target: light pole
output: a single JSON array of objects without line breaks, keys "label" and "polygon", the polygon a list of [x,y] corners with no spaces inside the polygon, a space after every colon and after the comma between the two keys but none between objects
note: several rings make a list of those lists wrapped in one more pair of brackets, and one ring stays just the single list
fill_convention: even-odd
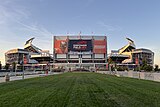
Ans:
[{"label": "light pole", "polygon": [[16,76],[17,64],[15,64],[15,76]]},{"label": "light pole", "polygon": [[22,58],[23,56],[22,61],[22,73],[23,71],[22,75],[22,79],[24,79],[24,53],[23,55]]}]

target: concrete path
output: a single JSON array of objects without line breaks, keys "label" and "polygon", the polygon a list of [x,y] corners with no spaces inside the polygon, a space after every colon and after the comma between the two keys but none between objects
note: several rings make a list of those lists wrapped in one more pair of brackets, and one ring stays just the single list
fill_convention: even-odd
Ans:
[{"label": "concrete path", "polygon": [[[29,75],[25,75],[24,78],[25,79],[39,77],[53,75],[60,74],[62,73],[50,73],[48,74],[39,74]],[[10,79],[10,81],[21,80],[22,80],[22,76],[11,76]],[[0,83],[5,82],[6,82],[5,79],[5,77],[0,77]]]}]

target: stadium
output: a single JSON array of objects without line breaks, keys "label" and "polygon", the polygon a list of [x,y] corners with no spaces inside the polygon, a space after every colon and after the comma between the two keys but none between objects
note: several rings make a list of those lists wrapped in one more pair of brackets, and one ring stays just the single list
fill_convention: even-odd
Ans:
[{"label": "stadium", "polygon": [[6,52],[5,55],[6,64],[9,64],[11,70],[13,67],[13,63],[15,63],[17,68],[17,69],[21,67],[22,63],[25,68],[25,70],[44,70],[48,69],[51,70],[62,69],[67,71],[82,70],[93,71],[96,69],[104,69],[108,68],[107,61],[107,37],[105,36],[85,36],[87,35],[82,36],[78,35],[73,35],[75,36],[54,36],[53,39],[53,54],[50,54],[48,50],[43,50],[32,44],[34,38],[27,40],[24,46],[24,49],[13,49]]},{"label": "stadium", "polygon": [[133,70],[137,67],[141,66],[143,64],[143,60],[145,60],[147,64],[148,65],[153,66],[154,62],[154,52],[151,51],[151,50],[143,48],[136,48],[136,46],[133,40],[132,40],[128,38],[125,39],[128,41],[128,44],[124,46],[118,50],[111,50],[111,52],[108,56],[108,58],[112,60],[114,64],[117,64],[115,65],[120,66],[128,68],[129,70]]},{"label": "stadium", "polygon": [[81,69],[89,70],[102,69],[106,68],[107,62],[107,37],[105,36],[85,36],[87,35],[81,36],[82,35],[76,36],[76,35],[74,36],[54,36],[53,41],[54,41],[53,45],[53,54],[54,58],[53,64],[56,66],[60,66],[67,67],[64,69],[68,69],[72,71],[74,70]]},{"label": "stadium", "polygon": [[24,49],[12,49],[6,52],[5,55],[5,60],[6,64],[10,65],[10,69],[13,69],[14,68],[13,65],[16,66],[16,69],[21,69],[23,64],[24,67],[24,70],[29,71],[31,71],[40,70],[40,71],[49,69],[51,67],[48,67],[51,62],[53,62],[53,58],[52,54],[49,53],[49,50],[43,50],[32,44],[32,41],[36,38],[32,38],[28,40],[27,40],[24,46]]},{"label": "stadium", "polygon": [[133,70],[139,66],[141,66],[144,59],[146,61],[148,65],[153,66],[154,62],[154,54],[151,50],[142,48],[136,48],[134,41],[128,38],[126,38],[128,42],[129,43],[118,50],[111,50],[111,53],[108,54],[107,47],[107,42],[108,44],[107,38],[106,36],[102,36],[96,35],[98,36],[82,35],[62,36],[58,35],[60,36],[53,36],[52,44],[53,46],[53,51],[52,55],[48,50],[43,50],[32,44],[34,38],[27,40],[24,46],[24,49],[13,49],[6,52],[5,55],[6,64],[10,64],[10,69],[14,69],[13,65],[15,64],[17,69],[20,69],[23,63],[25,70],[39,70],[44,71],[42,70],[58,71],[56,70],[65,71],[75,71],[79,70],[84,71],[108,70],[110,70],[112,66],[116,66],[125,67],[129,70]]}]

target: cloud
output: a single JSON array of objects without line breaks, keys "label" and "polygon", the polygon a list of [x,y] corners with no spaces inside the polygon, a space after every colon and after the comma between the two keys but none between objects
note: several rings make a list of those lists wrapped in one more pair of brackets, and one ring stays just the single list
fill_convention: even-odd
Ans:
[{"label": "cloud", "polygon": [[14,21],[14,19],[18,20],[27,19],[29,18],[29,12],[26,7],[19,5],[13,1],[16,1],[14,0],[10,1],[8,0],[3,1],[5,2],[1,2],[0,7],[0,21],[1,19],[0,24],[8,24],[8,22],[10,22]]},{"label": "cloud", "polygon": [[102,27],[106,29],[108,31],[121,31],[123,29],[121,27],[117,26],[113,26],[109,25],[102,21],[98,21],[97,24]]},{"label": "cloud", "polygon": [[30,20],[31,14],[25,6],[17,4],[19,3],[14,1],[17,1],[15,0],[5,0],[5,2],[2,2],[0,5],[0,25],[2,25],[2,24],[7,26],[8,25],[16,25],[14,26],[19,28],[18,29],[24,30],[26,32],[30,32],[34,34],[36,36],[43,37],[43,39],[48,39],[49,34],[51,37],[52,33],[50,32],[41,25],[34,22],[37,22],[33,20]]},{"label": "cloud", "polygon": [[[31,14],[28,8],[19,3],[17,0],[0,0],[0,37],[0,42],[3,44],[7,44],[7,46],[1,46],[0,48],[1,52],[0,57],[3,59],[0,59],[4,65],[4,52],[10,48],[17,45],[15,45],[15,39],[17,41],[19,41],[19,45],[21,43],[20,41],[25,38],[26,38],[26,35],[20,36],[17,35],[26,33],[27,35],[32,34],[33,34],[34,37],[39,38],[37,44],[38,42],[38,45],[42,46],[42,49],[52,49],[51,39],[53,34],[44,27],[40,24],[42,23],[35,23],[36,21],[29,19],[31,18]],[[14,33],[17,32],[19,33]],[[10,39],[7,38],[9,37]],[[24,42],[26,41],[21,41]],[[14,44],[12,44],[13,42]],[[15,28],[12,28],[13,27]]]},{"label": "cloud", "polygon": [[26,30],[32,32],[36,35],[38,36],[39,34],[39,36],[48,37],[49,35],[52,36],[50,35],[54,35],[42,26],[37,24],[32,24],[34,23],[28,24],[23,23],[20,21],[16,20],[17,23],[23,26],[23,28],[21,29]]}]

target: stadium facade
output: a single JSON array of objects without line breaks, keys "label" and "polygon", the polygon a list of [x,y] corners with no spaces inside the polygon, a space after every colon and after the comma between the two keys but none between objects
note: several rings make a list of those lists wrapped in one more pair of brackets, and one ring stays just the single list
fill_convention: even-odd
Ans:
[{"label": "stadium facade", "polygon": [[13,65],[15,62],[17,70],[18,69],[21,68],[22,64],[24,66],[25,70],[40,70],[49,69],[48,65],[52,62],[53,62],[53,58],[51,54],[50,54],[48,50],[43,50],[33,45],[32,42],[34,39],[35,38],[30,38],[32,39],[27,40],[24,46],[24,49],[12,49],[6,52],[5,55],[5,60],[6,64],[9,64],[10,65],[10,69],[14,68],[13,67]]},{"label": "stadium facade", "polygon": [[137,67],[142,65],[143,60],[145,60],[148,65],[153,66],[154,62],[154,52],[150,51],[152,50],[142,48],[136,49],[136,45],[135,45],[134,41],[128,38],[126,38],[128,42],[129,43],[121,48],[122,49],[116,50],[112,50],[108,57],[110,59],[118,66],[125,66],[130,69],[133,69]]},{"label": "stadium facade", "polygon": [[90,36],[82,35],[84,36],[78,35],[79,36],[75,35],[76,36],[54,36],[53,39],[53,53],[54,59],[53,64],[56,66],[65,66],[65,69],[70,69],[72,70],[77,69],[81,69],[92,70],[96,68],[97,69],[103,69],[107,67],[107,37],[105,36]]},{"label": "stadium facade", "polygon": [[27,70],[48,70],[46,69],[52,70],[59,69],[68,70],[66,71],[71,70],[73,71],[79,69],[88,70],[90,71],[99,69],[108,70],[109,66],[108,62],[109,62],[110,58],[117,66],[125,66],[130,69],[133,69],[137,67],[142,65],[142,61],[145,59],[148,65],[149,65],[153,66],[154,62],[154,54],[151,50],[142,48],[138,49],[137,49],[135,44],[133,40],[127,38],[128,44],[124,46],[118,50],[112,50],[110,54],[108,54],[107,48],[108,44],[107,46],[108,41],[106,36],[99,36],[79,35],[74,35],[70,36],[53,36],[52,43],[53,41],[53,52],[51,55],[48,50],[43,50],[32,44],[32,42],[34,38],[27,40],[24,46],[24,49],[14,49],[10,50],[5,53],[5,58],[6,64],[10,64],[12,69],[12,64],[15,63],[17,67],[18,66],[25,66],[26,71]]}]

